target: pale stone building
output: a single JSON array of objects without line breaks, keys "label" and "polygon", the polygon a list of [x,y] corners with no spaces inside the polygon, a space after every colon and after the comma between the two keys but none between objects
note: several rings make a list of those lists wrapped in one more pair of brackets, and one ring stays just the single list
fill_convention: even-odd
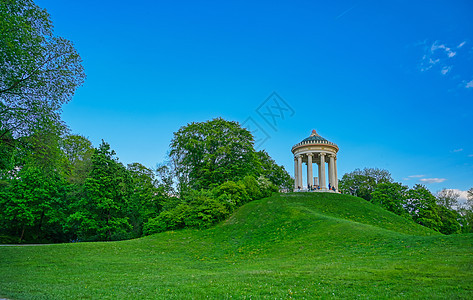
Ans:
[{"label": "pale stone building", "polygon": [[[334,192],[333,187],[337,193],[338,191],[337,162],[337,154],[339,150],[338,146],[322,137],[314,130],[313,130],[311,135],[292,147],[292,152],[294,155],[295,180],[294,191],[305,191],[309,190],[320,191],[329,191]],[[313,163],[317,163],[317,172],[318,176],[314,177]],[[303,164],[306,165],[306,172],[303,172]],[[304,173],[306,173],[306,180],[304,183]],[[328,173],[326,166],[328,163]]]}]

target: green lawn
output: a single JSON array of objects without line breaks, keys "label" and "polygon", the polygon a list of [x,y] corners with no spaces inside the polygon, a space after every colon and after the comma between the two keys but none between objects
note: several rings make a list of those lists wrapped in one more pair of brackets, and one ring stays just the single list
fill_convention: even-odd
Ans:
[{"label": "green lawn", "polygon": [[208,297],[221,299],[280,298],[346,298],[379,299],[386,298],[473,299],[473,235],[443,236],[388,212],[361,199],[343,195],[323,193],[296,193],[279,195],[250,203],[242,207],[227,221],[212,229],[168,232],[139,239],[119,242],[85,243],[33,246],[0,247],[0,296],[15,299],[75,299],[120,298],[130,299],[153,298],[173,299],[192,298],[199,299]]}]

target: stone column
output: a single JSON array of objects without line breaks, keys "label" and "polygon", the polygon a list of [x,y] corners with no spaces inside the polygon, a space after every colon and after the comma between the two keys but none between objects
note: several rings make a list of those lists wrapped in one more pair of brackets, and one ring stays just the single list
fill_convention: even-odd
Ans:
[{"label": "stone column", "polygon": [[319,175],[319,184],[321,188],[322,189],[326,189],[326,185],[325,170],[325,153],[321,153],[319,154],[320,158],[320,161],[318,173]]},{"label": "stone column", "polygon": [[338,193],[338,181],[337,166],[337,158],[335,155],[334,162],[335,177],[335,181],[334,184],[336,188],[336,189]]},{"label": "stone column", "polygon": [[296,156],[294,156],[294,190],[297,190],[298,184],[298,162]]},{"label": "stone column", "polygon": [[298,162],[298,186],[300,186],[302,190],[303,189],[303,185],[302,170],[302,156],[300,155],[297,156]]},{"label": "stone column", "polygon": [[312,158],[313,154],[312,153],[308,153],[307,156],[308,160],[307,165],[307,184],[312,186],[313,184],[313,175],[312,162]]},{"label": "stone column", "polygon": [[329,155],[329,182],[332,188],[332,185],[333,187],[335,182],[334,175],[335,177],[334,166],[334,155]]}]

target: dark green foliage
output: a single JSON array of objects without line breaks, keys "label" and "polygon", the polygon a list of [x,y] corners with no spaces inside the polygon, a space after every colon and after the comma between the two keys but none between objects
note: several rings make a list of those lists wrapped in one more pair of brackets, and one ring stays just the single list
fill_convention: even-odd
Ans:
[{"label": "dark green foliage", "polygon": [[230,214],[229,206],[214,198],[210,191],[201,190],[189,192],[186,196],[186,202],[180,203],[174,208],[163,212],[157,217],[149,220],[144,227],[144,234],[150,234],[170,230],[181,229],[186,227],[195,228],[207,228],[224,219]]},{"label": "dark green foliage", "polygon": [[65,185],[60,176],[56,172],[44,170],[38,167],[32,166],[24,166],[19,170],[15,170],[4,175],[3,179],[5,183],[0,188],[0,209],[2,213],[0,216],[0,225],[4,234],[16,237],[20,243],[24,240],[31,241],[59,241],[65,238],[62,232],[62,225],[66,217],[67,207],[65,201],[66,190]]},{"label": "dark green foliage", "polygon": [[92,156],[92,169],[85,182],[85,195],[77,204],[77,211],[70,216],[69,221],[70,225],[69,228],[74,228],[76,233],[80,239],[112,240],[115,237],[122,236],[130,230],[131,226],[126,213],[130,198],[131,192],[131,179],[125,167],[114,157],[115,151],[111,150],[109,144],[103,142]]},{"label": "dark green foliage", "polygon": [[128,217],[133,230],[133,237],[140,237],[143,233],[143,224],[150,218],[157,216],[162,209],[163,202],[166,197],[164,193],[164,189],[161,187],[156,187],[155,182],[154,173],[153,171],[138,163],[128,164],[127,169],[131,177],[131,184],[133,189],[130,196],[127,212]]},{"label": "dark green foliage", "polygon": [[461,227],[459,221],[461,218],[460,214],[454,210],[453,209],[449,209],[443,206],[438,206],[438,214],[440,218],[441,224],[438,229],[438,231],[444,234],[452,234],[461,233]]}]

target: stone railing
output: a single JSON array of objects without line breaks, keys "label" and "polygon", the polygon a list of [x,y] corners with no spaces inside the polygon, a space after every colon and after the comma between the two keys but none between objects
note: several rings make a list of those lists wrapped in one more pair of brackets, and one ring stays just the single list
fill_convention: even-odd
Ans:
[{"label": "stone railing", "polygon": [[292,150],[297,147],[304,145],[331,145],[337,147],[338,147],[335,143],[327,141],[303,141],[293,146],[291,150]]}]

